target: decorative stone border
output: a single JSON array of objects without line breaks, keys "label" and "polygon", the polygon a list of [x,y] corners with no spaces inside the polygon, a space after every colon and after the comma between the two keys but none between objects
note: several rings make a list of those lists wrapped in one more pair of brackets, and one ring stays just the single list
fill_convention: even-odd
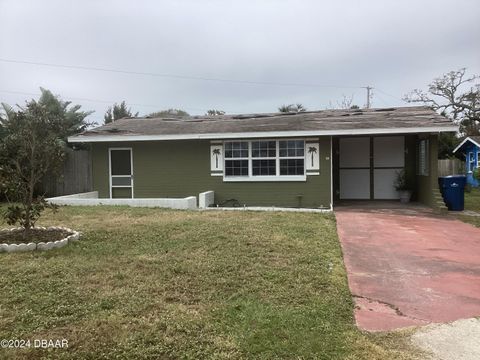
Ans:
[{"label": "decorative stone border", "polygon": [[[60,248],[66,246],[70,242],[78,241],[80,237],[80,233],[74,230],[64,227],[35,227],[35,229],[48,230],[62,230],[71,233],[67,237],[61,240],[53,241],[49,242],[29,243],[12,244],[0,243],[0,252],[8,252],[6,253],[15,252],[22,252],[38,250],[40,251],[44,251],[56,248]],[[21,230],[23,228],[14,228],[10,229],[6,229],[0,230],[0,232],[4,232],[15,231]]]}]

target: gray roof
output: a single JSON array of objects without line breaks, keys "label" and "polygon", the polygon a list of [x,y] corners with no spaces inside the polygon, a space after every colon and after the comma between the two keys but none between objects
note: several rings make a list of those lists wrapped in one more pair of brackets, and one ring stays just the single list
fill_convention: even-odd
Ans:
[{"label": "gray roof", "polygon": [[196,116],[184,118],[124,118],[111,123],[82,133],[69,138],[71,142],[139,140],[151,140],[197,138],[231,138],[238,135],[243,137],[277,136],[339,135],[353,133],[357,134],[382,133],[421,132],[456,131],[457,127],[449,120],[428,107],[411,107],[383,108],[355,110],[327,110],[296,113],[275,113],[211,116]]}]

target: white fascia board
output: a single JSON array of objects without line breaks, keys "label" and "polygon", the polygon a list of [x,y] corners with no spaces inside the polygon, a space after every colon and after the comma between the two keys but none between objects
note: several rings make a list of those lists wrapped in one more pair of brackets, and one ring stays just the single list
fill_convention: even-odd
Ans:
[{"label": "white fascia board", "polygon": [[453,153],[457,152],[467,141],[469,141],[476,145],[476,146],[480,147],[480,144],[475,141],[472,139],[468,137],[464,139],[453,151]]},{"label": "white fascia board", "polygon": [[118,142],[141,141],[156,141],[179,140],[202,140],[225,139],[256,138],[272,138],[295,137],[330,136],[353,135],[370,135],[393,134],[425,133],[446,132],[454,132],[458,131],[458,126],[438,126],[434,127],[391,128],[363,129],[329,130],[286,131],[256,132],[222,133],[190,134],[154,135],[103,135],[85,136],[79,135],[68,138],[68,142],[72,143],[93,142]]}]

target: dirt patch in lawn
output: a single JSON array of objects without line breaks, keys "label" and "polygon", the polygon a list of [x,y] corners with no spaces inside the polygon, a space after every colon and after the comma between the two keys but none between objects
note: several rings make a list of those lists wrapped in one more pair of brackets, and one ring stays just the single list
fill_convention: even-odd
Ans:
[{"label": "dirt patch in lawn", "polygon": [[12,244],[29,243],[50,242],[54,241],[61,240],[72,234],[73,233],[66,230],[60,229],[41,229],[37,228],[35,229],[31,229],[27,237],[24,237],[24,230],[20,229],[8,230],[0,230],[0,243]]}]

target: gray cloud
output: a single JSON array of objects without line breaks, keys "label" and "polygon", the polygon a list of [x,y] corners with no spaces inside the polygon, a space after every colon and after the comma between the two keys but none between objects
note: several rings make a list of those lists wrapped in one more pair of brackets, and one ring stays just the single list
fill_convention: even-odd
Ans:
[{"label": "gray cloud", "polygon": [[[52,1],[0,0],[0,58],[49,63],[78,65],[135,71],[267,82],[318,84],[335,87],[302,87],[238,84],[89,71],[0,62],[0,91],[36,93],[41,85],[66,98],[85,98],[100,101],[126,101],[142,114],[169,107],[185,108],[194,115],[213,107],[233,112],[272,112],[282,103],[301,102],[311,109],[320,109],[341,98],[343,94],[354,96],[354,102],[362,106],[366,102],[364,89],[341,87],[371,85],[375,87],[373,105],[378,106],[402,105],[401,97],[411,89],[425,86],[433,78],[451,70],[467,66],[472,73],[480,73],[480,25],[478,18],[480,3],[474,0],[381,1],[289,1],[201,1]],[[90,118],[101,123],[107,103],[79,100],[72,100],[96,111]],[[22,102],[30,96],[0,92],[0,100],[12,104]]]}]

